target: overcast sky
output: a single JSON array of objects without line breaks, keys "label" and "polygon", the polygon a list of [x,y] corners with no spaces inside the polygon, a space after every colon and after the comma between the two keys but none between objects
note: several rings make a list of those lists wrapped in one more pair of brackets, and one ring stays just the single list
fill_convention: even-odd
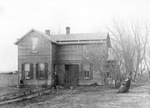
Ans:
[{"label": "overcast sky", "polygon": [[125,20],[130,19],[136,19],[134,18],[141,19],[149,19],[150,17],[150,2],[149,2],[145,0],[0,0],[0,71],[6,71],[17,70],[17,46],[13,44],[15,41],[27,32],[32,28],[39,29],[37,30],[43,31],[46,29],[50,29],[52,33],[53,32],[57,32],[59,28],[61,32],[61,33],[65,33],[65,27],[69,25],[71,29],[71,33],[77,33],[96,32],[100,32],[105,31],[105,27],[110,25],[112,20],[112,19],[116,18]]}]

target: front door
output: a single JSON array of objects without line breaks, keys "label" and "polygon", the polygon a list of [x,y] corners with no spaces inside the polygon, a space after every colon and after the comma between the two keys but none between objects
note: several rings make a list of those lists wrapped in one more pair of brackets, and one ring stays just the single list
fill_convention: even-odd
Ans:
[{"label": "front door", "polygon": [[64,81],[66,85],[73,85],[73,84],[77,85],[79,82],[79,65],[77,64],[66,64],[65,67],[65,76]]}]

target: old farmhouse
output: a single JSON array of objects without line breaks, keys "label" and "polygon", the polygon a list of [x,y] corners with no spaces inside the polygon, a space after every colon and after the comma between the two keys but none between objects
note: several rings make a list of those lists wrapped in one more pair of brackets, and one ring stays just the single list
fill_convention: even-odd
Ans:
[{"label": "old farmhouse", "polygon": [[[70,31],[70,27],[66,27],[66,34],[60,35],[52,35],[50,34],[50,30],[45,30],[45,33],[39,31],[34,29],[32,29],[14,43],[19,46],[18,47],[18,71],[22,73],[21,74],[19,81],[21,79],[25,85],[41,85],[45,83],[46,83],[51,86],[52,80],[52,73],[57,72],[59,76],[59,80],[61,84],[82,84],[80,85],[90,84],[94,83],[103,84],[103,80],[101,76],[97,74],[97,73],[93,68],[93,64],[85,61],[85,58],[88,58],[87,54],[89,46],[98,45],[97,48],[100,48],[105,51],[108,59],[110,58],[109,50],[111,47],[110,38],[108,33],[91,33],[75,34],[71,34]],[[93,51],[97,51],[95,46]],[[108,77],[110,77],[109,75],[108,73]],[[107,72],[109,72],[108,69]]]}]

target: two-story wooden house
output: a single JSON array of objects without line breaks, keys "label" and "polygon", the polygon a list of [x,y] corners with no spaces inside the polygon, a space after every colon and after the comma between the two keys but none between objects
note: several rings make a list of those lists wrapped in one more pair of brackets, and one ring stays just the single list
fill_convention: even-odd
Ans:
[{"label": "two-story wooden house", "polygon": [[[52,78],[52,73],[57,72],[59,76],[59,80],[61,84],[73,84],[71,83],[80,84],[90,84],[94,83],[103,84],[103,82],[102,77],[97,75],[95,71],[93,69],[93,64],[87,62],[86,63],[84,59],[86,56],[86,52],[88,51],[88,47],[86,46],[93,45],[97,44],[99,48],[101,48],[107,52],[110,47],[111,47],[109,35],[108,33],[92,33],[74,34],[70,34],[70,28],[66,26],[66,34],[62,35],[50,35],[50,31],[45,29],[45,33],[39,31],[34,29],[32,29],[14,43],[19,46],[18,47],[18,71],[22,73],[21,74],[19,81],[21,79],[25,85],[41,85],[45,83],[46,83],[51,86]],[[107,55],[109,56],[108,52]]]}]

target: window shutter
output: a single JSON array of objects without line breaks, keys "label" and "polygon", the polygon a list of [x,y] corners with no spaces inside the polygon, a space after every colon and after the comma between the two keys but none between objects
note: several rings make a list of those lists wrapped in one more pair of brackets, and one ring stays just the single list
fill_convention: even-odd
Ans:
[{"label": "window shutter", "polygon": [[45,78],[48,79],[48,63],[45,63]]},{"label": "window shutter", "polygon": [[90,65],[90,79],[93,79],[93,67],[94,66]]},{"label": "window shutter", "polygon": [[33,64],[30,64],[30,69],[29,76],[32,80],[33,78],[33,73],[34,75],[33,71],[34,73],[33,68]]},{"label": "window shutter", "polygon": [[39,79],[39,64],[36,64],[36,78]]},{"label": "window shutter", "polygon": [[24,64],[22,64],[21,67],[21,73],[22,75],[21,76],[24,80],[25,76],[24,73],[25,75],[24,70]]},{"label": "window shutter", "polygon": [[83,64],[81,64],[81,70],[80,75],[80,79],[84,79],[84,73],[83,68]]}]

